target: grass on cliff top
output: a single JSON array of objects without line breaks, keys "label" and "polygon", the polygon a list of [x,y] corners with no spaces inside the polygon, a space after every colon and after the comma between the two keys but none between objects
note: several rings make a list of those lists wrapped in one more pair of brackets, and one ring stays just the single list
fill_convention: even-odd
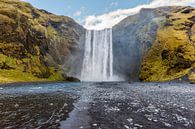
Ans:
[{"label": "grass on cliff top", "polygon": [[26,2],[17,0],[0,0],[0,14],[7,16],[12,19],[15,20],[16,16],[19,16],[19,14],[27,17],[30,22],[34,25],[38,25],[39,23],[43,23],[48,21],[49,20],[53,20],[51,21],[57,22],[62,21],[62,20],[66,22],[73,21],[72,19],[65,16],[57,16],[51,13],[45,11],[41,11],[35,8],[30,4]]}]

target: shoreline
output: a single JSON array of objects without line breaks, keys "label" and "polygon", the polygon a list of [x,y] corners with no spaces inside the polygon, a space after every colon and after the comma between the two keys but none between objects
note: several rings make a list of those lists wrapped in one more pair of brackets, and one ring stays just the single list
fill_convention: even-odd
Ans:
[{"label": "shoreline", "polygon": [[16,82],[4,83],[0,83],[0,87],[5,86],[10,86],[23,85],[28,85],[35,84],[33,85],[46,84],[59,83],[75,83],[75,82],[61,81],[34,81],[30,82]]},{"label": "shoreline", "polygon": [[[0,83],[0,87],[8,86],[12,86],[25,85],[33,85],[31,84],[35,85],[44,84],[61,83],[86,83],[81,81],[80,82],[68,81],[30,81],[28,82],[16,82],[4,83]],[[170,83],[186,84],[193,84],[191,85],[195,84],[195,83],[186,81],[179,81],[175,80],[173,81],[157,82],[148,82],[134,81],[136,82],[131,81],[127,81],[119,82],[121,81],[117,82],[110,82],[113,83],[125,83],[123,82],[131,84],[136,83],[141,83],[139,84],[146,83],[152,83],[161,84],[168,83],[172,84]],[[104,83],[111,83],[109,82],[92,82],[95,83],[101,83],[99,84]]]}]

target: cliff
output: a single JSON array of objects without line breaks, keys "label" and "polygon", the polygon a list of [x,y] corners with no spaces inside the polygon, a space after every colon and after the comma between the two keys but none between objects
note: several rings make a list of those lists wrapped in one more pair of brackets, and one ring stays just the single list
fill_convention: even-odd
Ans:
[{"label": "cliff", "polygon": [[186,76],[192,81],[194,80],[194,73],[193,71],[195,67],[195,9],[191,7],[176,7],[168,11],[169,12],[164,11],[164,22],[160,23],[157,32],[156,38],[152,46],[149,50],[144,58],[141,68],[140,79],[144,81],[167,81],[177,79]]},{"label": "cliff", "polygon": [[85,31],[83,27],[76,23],[75,21],[68,17],[62,16],[57,16],[48,12],[44,10],[40,10],[33,7],[28,3],[15,0],[0,0],[0,83],[13,82],[38,81],[57,81],[68,80],[66,73],[70,70],[69,66],[65,65],[71,56],[78,52],[80,40],[83,35]]},{"label": "cliff", "polygon": [[[15,82],[38,81],[74,81],[76,77],[80,77],[80,73],[82,68],[82,64],[84,51],[85,29],[70,18],[65,16],[57,16],[46,11],[37,9],[33,7],[28,3],[15,0],[0,0],[0,83]],[[189,80],[193,83],[195,83],[195,9],[191,7],[171,7],[173,6],[150,9],[143,9],[137,14],[126,18],[113,27],[113,39],[114,73],[115,73],[126,80],[139,81],[168,81],[178,79],[182,79]],[[68,77],[68,75],[73,76],[75,77]]]},{"label": "cliff", "polygon": [[132,80],[151,81],[167,81],[174,80],[180,78],[184,78],[188,77],[192,82],[194,79],[195,50],[195,13],[194,8],[190,7],[171,7],[164,7],[152,9],[143,9],[137,14],[133,16],[128,17],[115,26],[114,25],[113,32],[114,54],[115,66],[116,72],[124,75]]},{"label": "cliff", "polygon": [[152,45],[155,39],[157,30],[158,28],[158,24],[162,19],[160,18],[162,14],[156,13],[156,12],[152,10],[145,9],[140,11],[141,12],[137,14],[126,18],[119,23],[113,27],[113,42],[114,62],[114,67],[115,73],[119,74],[119,76],[122,76],[126,80],[139,81],[139,76],[142,60],[144,56],[148,50]]}]

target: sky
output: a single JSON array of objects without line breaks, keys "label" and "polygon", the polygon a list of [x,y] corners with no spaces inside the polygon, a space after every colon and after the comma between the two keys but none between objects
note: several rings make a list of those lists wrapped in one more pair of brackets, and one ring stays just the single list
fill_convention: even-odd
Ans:
[{"label": "sky", "polygon": [[76,21],[84,26],[85,28],[90,29],[99,29],[110,28],[119,22],[126,17],[130,15],[132,15],[138,13],[141,8],[153,8],[163,6],[181,5],[186,6],[186,5],[195,6],[195,0],[54,0],[22,0],[30,3],[37,8],[42,9],[44,9],[55,14],[60,15],[68,16],[72,18]]}]

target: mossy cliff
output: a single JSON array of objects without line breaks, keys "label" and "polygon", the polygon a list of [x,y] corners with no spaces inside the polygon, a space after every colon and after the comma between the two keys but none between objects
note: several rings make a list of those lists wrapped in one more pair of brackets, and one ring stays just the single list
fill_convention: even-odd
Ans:
[{"label": "mossy cliff", "polygon": [[190,80],[191,82],[195,82],[195,70],[194,66],[195,60],[195,9],[191,7],[173,6],[165,6],[167,7],[151,8],[144,8],[137,14],[128,17],[123,20],[119,23],[113,27],[113,38],[114,72],[127,80],[136,81],[167,81],[180,79]]},{"label": "mossy cliff", "polygon": [[143,81],[165,81],[174,80],[179,78],[188,77],[193,83],[195,80],[195,76],[194,72],[195,66],[195,9],[191,7],[170,7],[169,11],[163,11],[162,13],[164,18],[163,22],[160,22],[158,28],[156,38],[152,46],[146,54],[144,58],[142,63],[140,75],[140,79]]},{"label": "mossy cliff", "polygon": [[[46,11],[37,9],[33,7],[28,3],[15,0],[0,0],[0,83],[36,81],[74,81],[74,77],[67,77],[67,73],[69,73],[76,76],[81,70],[81,66],[83,58],[83,43],[85,36],[85,29],[69,17],[61,16],[57,16]],[[130,78],[134,81],[139,79],[142,81],[168,81],[181,78],[188,79],[193,83],[195,83],[195,9],[191,7],[160,7],[162,8],[150,9],[143,9],[136,15],[128,17],[115,26],[113,28],[113,39],[114,71],[127,80]]]},{"label": "mossy cliff", "polygon": [[15,0],[0,0],[0,83],[15,82],[38,81],[61,81],[67,79],[66,74],[68,67],[63,66],[63,65],[71,54],[78,48],[78,44],[81,36],[85,30],[73,20],[71,18],[63,16],[57,16],[43,10],[39,10],[33,7],[28,3]]}]

